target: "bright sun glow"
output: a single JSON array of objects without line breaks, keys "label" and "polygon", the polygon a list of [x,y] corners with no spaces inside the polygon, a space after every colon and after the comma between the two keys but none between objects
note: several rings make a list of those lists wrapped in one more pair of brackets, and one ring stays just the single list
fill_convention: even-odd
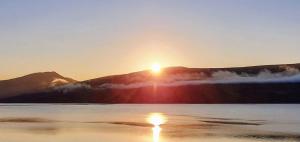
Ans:
[{"label": "bright sun glow", "polygon": [[152,63],[151,69],[153,73],[159,73],[161,71],[161,67],[160,64],[156,63],[154,63],[153,65]]},{"label": "bright sun glow", "polygon": [[148,119],[148,122],[154,125],[154,126],[158,126],[165,123],[166,122],[166,118],[161,114],[159,113],[154,113],[150,115]]}]

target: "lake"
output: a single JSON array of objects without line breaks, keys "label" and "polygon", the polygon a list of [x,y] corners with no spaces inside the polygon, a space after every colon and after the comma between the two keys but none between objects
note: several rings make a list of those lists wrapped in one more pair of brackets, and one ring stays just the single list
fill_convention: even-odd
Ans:
[{"label": "lake", "polygon": [[[87,142],[189,142],[203,141],[210,142],[251,142],[255,141],[260,142],[272,142],[276,141],[285,142],[293,142],[300,141],[300,105],[296,104],[212,104],[174,104],[170,105],[160,104],[147,105],[141,104],[46,104],[0,104],[0,141],[11,142]],[[154,114],[159,114],[164,120],[162,124],[154,125],[148,121]],[[156,119],[153,121],[161,121]]]}]

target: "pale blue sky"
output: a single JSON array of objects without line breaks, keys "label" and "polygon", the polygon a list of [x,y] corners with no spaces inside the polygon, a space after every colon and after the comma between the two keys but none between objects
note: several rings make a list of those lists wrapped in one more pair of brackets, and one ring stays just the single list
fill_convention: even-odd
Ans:
[{"label": "pale blue sky", "polygon": [[13,0],[0,0],[0,80],[19,76],[34,72],[47,71],[54,71],[79,80],[89,79],[106,75],[126,73],[146,69],[154,62],[158,62],[165,66],[212,67],[242,66],[264,64],[291,63],[300,62],[300,0],[294,0]]}]

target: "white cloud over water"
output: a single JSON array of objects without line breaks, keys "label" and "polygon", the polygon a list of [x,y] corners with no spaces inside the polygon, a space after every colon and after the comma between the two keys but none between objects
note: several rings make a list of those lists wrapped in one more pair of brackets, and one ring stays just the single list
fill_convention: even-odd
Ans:
[{"label": "white cloud over water", "polygon": [[[195,73],[189,74],[185,73],[179,74],[174,74],[162,77],[161,79],[155,80],[149,80],[141,81],[133,83],[126,84],[118,83],[106,83],[96,86],[90,86],[89,84],[81,83],[73,83],[60,86],[54,87],[55,90],[62,91],[64,94],[73,90],[84,89],[130,89],[146,87],[152,87],[156,86],[167,87],[172,87],[189,85],[212,84],[224,84],[247,83],[269,83],[292,82],[300,82],[300,72],[298,69],[289,67],[284,67],[284,70],[281,72],[277,72],[273,73],[266,69],[260,71],[259,73],[255,74],[242,73],[238,74],[238,73],[225,70],[221,70],[213,72],[209,77],[203,73]],[[133,80],[143,80],[137,77],[135,78],[130,78]]]},{"label": "white cloud over water", "polygon": [[99,86],[96,88],[101,89],[111,88],[114,89],[126,89],[146,87],[155,86],[162,86],[166,87],[179,86],[189,85],[212,84],[222,84],[245,83],[269,83],[292,82],[300,82],[300,72],[298,69],[289,67],[283,67],[285,71],[273,73],[266,69],[261,71],[256,75],[244,73],[239,74],[235,72],[225,71],[227,70],[213,72],[210,77],[206,77],[203,73],[186,74],[177,74],[168,76],[161,80],[157,81],[149,81],[133,83],[128,84],[106,83]]},{"label": "white cloud over water", "polygon": [[68,84],[60,86],[54,87],[53,89],[58,91],[62,91],[64,93],[71,92],[69,91],[80,89],[90,89],[91,87],[90,85],[82,83],[70,83],[72,84]]}]

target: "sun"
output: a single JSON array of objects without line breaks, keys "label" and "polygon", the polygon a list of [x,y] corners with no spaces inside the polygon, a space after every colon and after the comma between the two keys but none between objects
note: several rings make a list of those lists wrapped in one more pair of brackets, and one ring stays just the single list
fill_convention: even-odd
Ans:
[{"label": "sun", "polygon": [[157,63],[153,63],[155,64],[152,64],[151,69],[153,73],[159,73],[161,70],[161,65]]}]

